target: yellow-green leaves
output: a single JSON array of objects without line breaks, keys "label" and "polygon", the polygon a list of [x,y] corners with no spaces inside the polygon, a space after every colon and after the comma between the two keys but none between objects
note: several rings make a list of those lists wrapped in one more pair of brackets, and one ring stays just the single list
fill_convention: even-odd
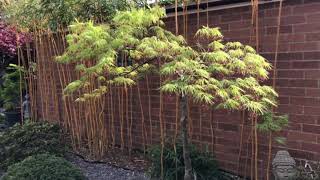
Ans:
[{"label": "yellow-green leaves", "polygon": [[209,86],[214,88],[210,89],[211,94],[215,97],[217,108],[245,110],[261,115],[266,112],[272,107],[277,105],[276,100],[277,94],[272,87],[260,85],[260,82],[268,78],[268,72],[271,68],[271,65],[262,56],[258,55],[252,47],[244,45],[239,42],[230,42],[224,43],[222,39],[222,35],[217,28],[202,27],[196,34],[197,37],[213,41],[208,43],[207,48],[203,47],[200,56],[201,61],[204,65],[205,69],[209,72],[211,77],[217,80],[215,84]]},{"label": "yellow-green leaves", "polygon": [[82,85],[83,87],[83,82],[81,80],[77,80],[75,81],[74,81],[68,84],[66,88],[64,89],[64,93],[66,94],[70,94],[74,92],[75,91],[77,91]]},{"label": "yellow-green leaves", "polygon": [[224,46],[220,41],[214,41],[212,42],[208,45],[209,48],[214,51],[221,50],[225,47]]},{"label": "yellow-green leaves", "polygon": [[[85,23],[79,23],[71,27],[72,32],[67,39],[69,45],[67,51],[56,59],[62,63],[76,63],[76,70],[80,71],[82,75],[81,79],[70,83],[66,88],[65,93],[72,93],[80,89],[83,94],[78,100],[85,100],[106,93],[109,85],[118,86],[132,86],[138,80],[156,69],[165,79],[160,88],[161,91],[188,97],[196,102],[209,104],[219,108],[235,110],[246,110],[258,114],[262,114],[276,104],[277,93],[271,87],[261,85],[262,81],[268,78],[268,72],[271,68],[270,64],[251,47],[244,45],[239,42],[223,42],[223,36],[218,28],[203,27],[197,31],[196,37],[211,41],[200,50],[188,45],[182,36],[176,36],[163,28],[161,19],[164,15],[164,9],[156,7],[149,9],[134,9],[130,11],[118,12],[114,18],[111,25],[95,25],[91,22]],[[120,68],[116,65],[120,57],[129,58],[132,62],[125,67],[123,61]],[[89,92],[84,88],[94,84],[99,85]],[[156,68],[156,64],[161,66]]]},{"label": "yellow-green leaves", "polygon": [[223,38],[223,36],[219,29],[220,28],[211,28],[207,26],[204,26],[196,32],[196,36],[200,37],[201,38],[206,38],[210,40],[217,40]]}]

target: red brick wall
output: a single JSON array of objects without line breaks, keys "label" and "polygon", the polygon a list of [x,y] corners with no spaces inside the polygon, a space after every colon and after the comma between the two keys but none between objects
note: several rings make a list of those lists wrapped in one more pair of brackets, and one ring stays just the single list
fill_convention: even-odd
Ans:
[{"label": "red brick wall", "polygon": [[[278,112],[289,115],[289,127],[284,130],[281,135],[287,138],[287,144],[283,146],[274,143],[273,154],[281,148],[288,149],[292,156],[298,159],[320,160],[320,68],[320,1],[314,0],[288,0],[284,2],[281,22],[279,56],[277,66],[277,77],[276,81],[280,104],[277,110]],[[237,169],[239,146],[241,127],[241,116],[237,114],[231,116],[224,114],[215,114],[214,118],[215,122],[215,153],[223,168],[233,171]],[[249,43],[254,46],[256,44],[250,43],[250,37],[251,9],[248,7],[243,7],[224,10],[209,12],[209,26],[216,26],[220,27],[227,41],[239,41],[243,43]],[[272,63],[274,60],[275,54],[278,10],[279,3],[273,3],[260,6],[259,15],[259,52]],[[259,150],[260,168],[266,169],[267,145],[267,139],[261,136]],[[193,42],[192,38],[196,30],[197,20],[196,14],[188,16],[189,20],[188,31],[189,42]],[[210,131],[207,127],[202,131],[202,143],[210,142]],[[167,28],[174,32],[175,25],[174,18],[169,17],[166,21]],[[244,168],[247,151],[245,142],[240,165]],[[206,14],[201,12],[200,17],[200,25],[206,25]],[[199,119],[198,111],[192,111],[192,114],[198,114],[192,119],[195,124]],[[204,118],[204,128],[209,126]],[[244,142],[248,139],[247,133],[245,134]],[[180,29],[182,29],[182,22],[180,18]],[[244,129],[250,129],[246,125],[246,120]]]},{"label": "red brick wall", "polygon": [[[273,144],[273,154],[280,149],[288,149],[292,156],[298,159],[320,160],[320,54],[320,0],[286,0],[284,4],[280,38],[279,59],[277,66],[277,90],[280,94],[278,112],[289,115],[290,126],[278,134],[287,138],[287,145]],[[191,126],[190,130],[192,141],[202,147],[208,146],[215,154],[222,168],[229,171],[249,175],[251,158],[251,145],[250,141],[251,122],[239,112],[215,111],[210,110],[206,107],[202,107],[195,105],[190,105]],[[128,89],[128,114],[125,105],[123,115],[129,114],[128,119],[124,116],[123,129],[126,147],[129,141],[128,127],[132,121],[132,136],[133,146],[141,149],[143,144],[142,129],[142,113],[144,116],[146,141],[148,145],[151,141],[150,129],[152,129],[152,144],[160,142],[159,100],[159,77],[152,75],[149,79],[150,96],[151,102],[150,107],[146,80],[142,80],[139,84],[141,91],[141,101],[143,113],[141,111],[137,87],[133,87],[132,92]],[[209,12],[209,26],[220,26],[226,41],[239,41],[246,44],[250,42],[251,9],[246,7]],[[273,3],[260,6],[259,15],[259,52],[271,62],[274,61],[277,25],[278,3]],[[176,103],[175,96],[164,95],[163,100],[164,104],[163,111],[163,117],[165,129],[165,138],[172,138],[176,125]],[[49,87],[56,86],[56,95],[52,96],[50,90],[43,96],[53,97],[60,96],[59,103],[51,106],[60,106],[56,108],[51,108],[50,115],[59,114],[62,118],[64,113],[62,95],[58,75],[54,75],[56,82]],[[262,134],[259,138],[259,164],[261,180],[265,174],[267,154],[267,139]],[[119,89],[113,89],[114,113],[117,144],[120,144],[120,123],[118,98],[121,94]],[[188,41],[194,44],[193,37],[196,30],[197,21],[196,14],[188,15]],[[105,125],[97,128],[105,128],[110,143],[111,132],[110,121],[110,97],[107,98]],[[175,23],[172,17],[165,20],[167,29],[174,31]],[[200,25],[206,25],[206,13],[200,13]],[[39,88],[48,87],[49,82],[41,82],[41,77],[38,83]],[[179,18],[180,30],[182,30],[182,18]],[[241,133],[243,141],[240,154]],[[51,73],[60,73],[56,70],[50,70]],[[91,109],[84,108],[84,114]],[[152,127],[148,126],[151,118]],[[47,52],[46,57],[53,53]],[[67,120],[59,119],[62,123]],[[47,103],[41,102],[39,106]],[[44,61],[51,58],[43,58]],[[41,98],[43,102],[47,98]],[[60,110],[57,114],[56,109]],[[149,106],[151,111],[149,115]]]}]

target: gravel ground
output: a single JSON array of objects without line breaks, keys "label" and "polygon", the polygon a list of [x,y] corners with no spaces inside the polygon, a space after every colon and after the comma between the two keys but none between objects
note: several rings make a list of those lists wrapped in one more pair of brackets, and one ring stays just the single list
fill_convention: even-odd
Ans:
[{"label": "gravel ground", "polygon": [[99,163],[93,163],[84,161],[82,158],[75,156],[69,159],[73,164],[81,169],[85,175],[90,180],[147,180],[149,179],[145,177],[143,173],[124,169],[108,165],[109,164]]},{"label": "gravel ground", "polygon": [[[77,167],[80,168],[88,179],[89,180],[149,180],[143,173],[135,171],[128,170],[112,166],[107,164],[101,163],[92,163],[84,161],[83,159],[79,157],[73,156],[74,157],[69,157],[68,160]],[[1,180],[2,175],[4,175],[4,173],[0,168],[0,180]]]}]

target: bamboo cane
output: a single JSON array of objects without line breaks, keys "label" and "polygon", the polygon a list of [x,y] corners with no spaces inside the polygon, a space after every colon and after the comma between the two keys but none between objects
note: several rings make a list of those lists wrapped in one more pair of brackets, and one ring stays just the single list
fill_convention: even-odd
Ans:
[{"label": "bamboo cane", "polygon": [[148,111],[149,123],[149,127],[150,133],[149,131],[150,135],[149,133],[150,138],[149,142],[151,146],[153,143],[152,144],[153,140],[153,137],[152,126],[151,107],[151,98],[150,91],[149,80],[148,76],[145,76],[146,78],[147,91],[148,99]]},{"label": "bamboo cane", "polygon": [[145,140],[146,142],[145,131],[145,122],[143,109],[141,97],[140,85],[138,81],[137,83],[137,87],[138,93],[139,104],[141,113],[141,125],[143,142],[143,150],[145,155],[146,151],[146,147],[145,142],[146,144]]},{"label": "bamboo cane", "polygon": [[[278,57],[279,47],[280,26],[281,24],[282,11],[283,1],[281,0],[279,3],[278,17],[277,28],[276,41],[275,58],[273,68],[273,79],[272,86],[275,90],[276,86],[277,68]],[[270,131],[268,135],[269,142],[268,143],[268,153],[267,170],[267,175],[266,179],[269,180],[270,178],[270,168],[271,164],[272,148],[272,131]],[[271,111],[274,111],[274,107],[273,110]]]}]

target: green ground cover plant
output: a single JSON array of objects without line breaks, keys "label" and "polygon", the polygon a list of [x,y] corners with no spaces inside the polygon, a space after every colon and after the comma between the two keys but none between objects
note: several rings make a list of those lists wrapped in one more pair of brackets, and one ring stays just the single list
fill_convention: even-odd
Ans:
[{"label": "green ground cover plant", "polygon": [[85,177],[79,169],[74,167],[71,163],[64,159],[63,158],[48,154],[40,154],[32,156],[27,158],[20,162],[10,166],[6,174],[2,179],[5,180],[85,180]]},{"label": "green ground cover plant", "polygon": [[27,122],[23,125],[18,124],[6,130],[0,136],[0,167],[4,169],[11,165],[21,161],[29,156],[30,156],[42,153],[50,153],[59,156],[63,156],[66,151],[65,139],[62,134],[60,127],[56,124],[52,124],[45,122]]}]

